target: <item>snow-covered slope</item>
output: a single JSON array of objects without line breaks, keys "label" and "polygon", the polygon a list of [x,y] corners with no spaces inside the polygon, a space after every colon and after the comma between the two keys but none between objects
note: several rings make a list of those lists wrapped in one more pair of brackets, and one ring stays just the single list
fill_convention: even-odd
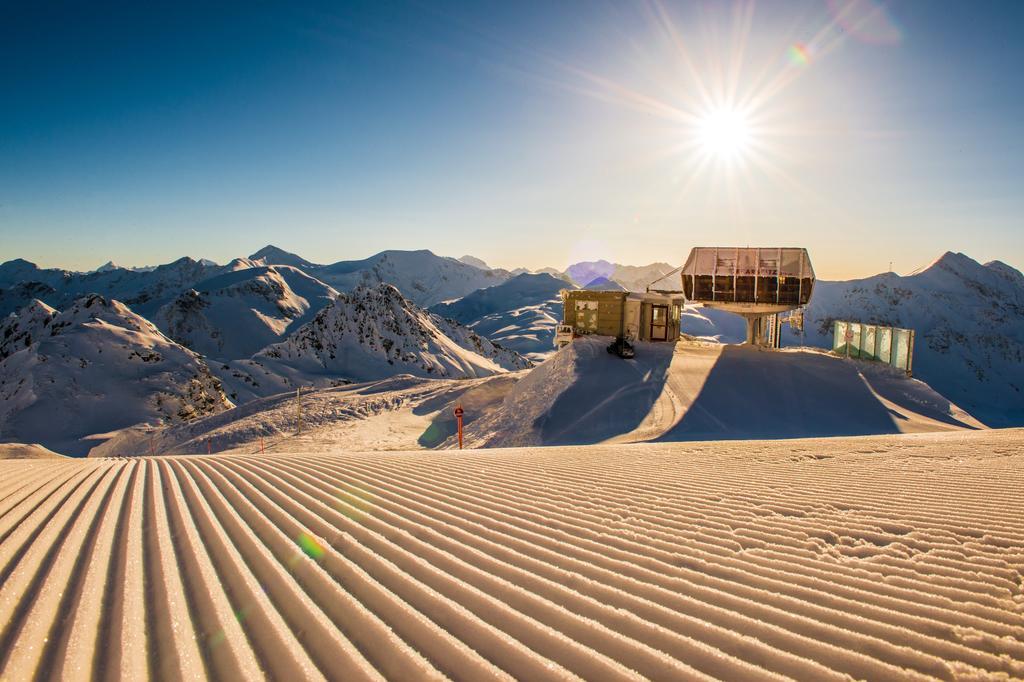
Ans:
[{"label": "snow-covered slope", "polygon": [[75,679],[96,669],[124,679],[331,680],[1010,680],[1024,678],[1024,614],[1021,609],[1024,534],[1022,433],[1017,431],[769,442],[647,444],[467,452],[354,453],[346,448],[322,454],[0,462],[5,491],[0,622],[5,624],[4,680]]},{"label": "snow-covered slope", "polygon": [[678,344],[637,343],[636,359],[624,361],[606,352],[609,337],[587,337],[578,339],[530,372],[512,390],[501,407],[467,426],[465,439],[469,447],[505,447],[529,445],[586,444],[613,440],[622,442],[760,438],[785,438],[953,430],[983,428],[980,423],[925,384],[881,364],[843,360],[814,350],[778,352],[684,340]]},{"label": "snow-covered slope", "polygon": [[501,284],[475,291],[455,301],[438,304],[429,308],[433,312],[468,325],[487,315],[512,311],[523,307],[547,302],[553,299],[559,299],[560,290],[574,287],[561,280],[546,274],[521,274]]},{"label": "snow-covered slope", "polygon": [[411,303],[394,287],[387,283],[360,287],[342,295],[281,342],[267,347],[248,360],[213,365],[232,392],[243,398],[272,394],[301,385],[329,386],[344,382],[370,381],[400,374],[442,378],[479,377],[531,367],[527,359],[484,338],[464,326],[428,312]]},{"label": "snow-covered slope", "polygon": [[37,301],[16,317],[8,317],[0,328],[0,338],[7,338],[0,361],[0,440],[39,443],[62,454],[84,455],[97,441],[86,438],[143,422],[155,423],[186,420],[232,407],[217,381],[200,357],[165,337],[153,325],[117,301],[94,295],[82,298],[60,313]]},{"label": "snow-covered slope", "polygon": [[[171,455],[186,454],[265,452],[331,452],[340,448],[385,451],[435,447],[457,430],[452,410],[456,403],[464,405],[468,422],[498,405],[519,378],[520,373],[504,373],[476,379],[438,379],[399,375],[376,381],[325,388],[283,393],[250,401],[234,409],[187,422],[158,428],[126,429],[90,452],[91,457],[134,456],[151,453]],[[298,420],[301,401],[301,428]]]},{"label": "snow-covered slope", "polygon": [[431,308],[432,312],[454,319],[468,326],[481,335],[534,360],[541,360],[553,351],[554,330],[562,315],[562,305],[559,293],[562,289],[573,288],[571,284],[547,274],[527,274],[523,273],[499,285],[473,292],[453,302],[439,304]]},{"label": "snow-covered slope", "polygon": [[385,251],[362,261],[343,261],[308,272],[340,291],[350,291],[360,285],[372,285],[383,282],[393,285],[407,298],[421,307],[428,307],[441,302],[458,298],[480,288],[491,286],[506,280],[509,273],[481,269],[452,258],[440,257],[427,250],[414,251]]},{"label": "snow-covered slope", "polygon": [[[1024,425],[1024,278],[1019,271],[999,262],[982,265],[962,254],[946,253],[926,270],[904,278],[890,272],[861,280],[817,283],[806,316],[805,344],[831,347],[833,320],[845,319],[915,328],[914,374],[990,426]],[[801,340],[785,327],[783,340],[793,343]]]},{"label": "snow-covered slope", "polygon": [[247,358],[266,346],[278,341],[310,320],[338,294],[334,289],[291,266],[279,265],[243,268],[203,281],[159,309],[152,320],[164,333],[179,343],[208,357],[222,359]]},{"label": "snow-covered slope", "polygon": [[38,444],[10,443],[4,443],[0,442],[0,459],[26,460],[49,459],[64,459],[64,456],[54,452]]}]

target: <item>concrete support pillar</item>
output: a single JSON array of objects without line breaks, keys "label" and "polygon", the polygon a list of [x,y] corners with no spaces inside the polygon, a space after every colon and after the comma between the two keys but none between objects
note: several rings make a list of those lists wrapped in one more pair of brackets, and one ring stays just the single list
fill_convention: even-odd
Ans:
[{"label": "concrete support pillar", "polygon": [[767,347],[769,344],[768,326],[771,316],[746,314],[742,316],[746,319],[747,330],[745,344]]}]

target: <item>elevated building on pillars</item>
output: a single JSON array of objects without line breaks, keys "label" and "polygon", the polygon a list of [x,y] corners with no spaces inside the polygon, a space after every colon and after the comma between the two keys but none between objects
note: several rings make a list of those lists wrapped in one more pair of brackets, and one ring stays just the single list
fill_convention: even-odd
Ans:
[{"label": "elevated building on pillars", "polygon": [[806,248],[695,247],[691,252],[681,271],[684,295],[688,302],[733,313],[745,317],[747,324],[746,343],[768,347],[779,347],[780,313],[803,308],[810,299],[815,281],[814,273]]}]

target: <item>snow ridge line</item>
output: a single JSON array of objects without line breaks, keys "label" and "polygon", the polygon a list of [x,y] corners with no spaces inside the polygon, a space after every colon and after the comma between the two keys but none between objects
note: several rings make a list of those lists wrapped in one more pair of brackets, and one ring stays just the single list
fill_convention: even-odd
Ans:
[{"label": "snow ridge line", "polygon": [[1024,486],[1024,448],[982,433],[970,439],[832,439],[826,451],[813,444],[636,445],[476,452],[180,457],[72,461],[0,462],[0,679],[68,677],[259,679],[781,679],[1024,677],[1024,516],[1015,497]]}]

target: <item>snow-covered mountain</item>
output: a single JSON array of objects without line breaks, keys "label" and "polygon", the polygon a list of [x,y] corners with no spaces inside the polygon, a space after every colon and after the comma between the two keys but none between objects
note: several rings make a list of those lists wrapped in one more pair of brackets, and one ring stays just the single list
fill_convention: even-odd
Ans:
[{"label": "snow-covered mountain", "polygon": [[109,432],[140,423],[171,423],[221,411],[233,407],[204,361],[196,354],[165,337],[153,325],[121,303],[95,294],[79,299],[61,313],[39,300],[0,323],[0,338],[6,339],[0,351],[0,441],[36,442],[64,454],[83,455]]},{"label": "snow-covered mountain", "polygon": [[248,257],[252,261],[260,265],[287,265],[302,269],[313,269],[323,267],[313,263],[293,253],[284,250],[272,245],[268,245]]},{"label": "snow-covered mountain", "polygon": [[16,314],[12,314],[0,321],[0,362],[15,353],[31,346],[33,342],[49,332],[49,325],[58,311],[39,300],[33,300]]},{"label": "snow-covered mountain", "polygon": [[[569,266],[563,275],[580,288],[591,289],[609,289],[633,291],[645,291],[646,287],[673,270],[673,266],[666,263],[658,262],[643,266],[630,266],[600,260],[579,262]],[[615,283],[620,287],[614,287]]]},{"label": "snow-covered mountain", "polygon": [[456,301],[432,306],[431,311],[466,325],[478,333],[533,360],[541,360],[552,352],[555,327],[562,318],[562,304],[559,291],[575,286],[547,274],[528,274],[524,273],[498,285],[473,292]]},{"label": "snow-covered mountain", "polygon": [[592,291],[627,291],[626,287],[616,281],[603,277],[599,277],[591,281],[581,288]]},{"label": "snow-covered mountain", "polygon": [[65,279],[73,274],[69,271],[50,268],[39,268],[36,264],[21,258],[17,258],[0,264],[0,287],[6,288],[19,283],[38,282],[54,287],[61,285]]},{"label": "snow-covered mountain", "polygon": [[383,282],[393,285],[407,298],[418,306],[425,307],[463,296],[477,289],[501,283],[509,277],[507,272],[481,269],[452,258],[440,257],[427,250],[413,251],[385,251],[362,261],[343,261],[308,272],[339,291],[352,291],[358,286],[372,285]]},{"label": "snow-covered mountain", "polygon": [[248,357],[266,346],[278,341],[310,320],[338,295],[334,289],[294,267],[279,265],[273,266],[242,267],[199,283],[160,308],[152,320],[164,333],[179,343],[210,358],[231,359]]},{"label": "snow-covered mountain", "polygon": [[916,333],[913,364],[914,374],[989,426],[1024,426],[1024,276],[1014,268],[997,261],[983,265],[961,253],[948,252],[919,274],[902,277],[892,272],[847,282],[818,282],[806,312],[804,339],[784,327],[784,341],[831,347],[833,320],[844,319],[912,328]]},{"label": "snow-covered mountain", "polygon": [[69,306],[77,298],[94,293],[121,301],[143,316],[151,315],[164,303],[199,282],[221,272],[222,268],[211,261],[183,257],[170,263],[158,266],[150,270],[131,270],[117,267],[88,273],[81,273],[64,270],[40,268],[32,263],[19,259],[0,264],[0,285],[4,290],[0,300],[3,304],[0,314],[6,314],[18,310],[31,300],[23,298],[29,285],[36,288],[34,296],[59,309]]},{"label": "snow-covered mountain", "polygon": [[531,367],[530,361],[511,350],[504,348],[458,323],[423,310],[405,298],[393,285],[379,283],[372,286],[358,286],[354,291],[339,294],[337,299],[283,341],[267,347],[249,359],[214,365],[214,369],[240,401],[292,389],[300,385],[329,386],[341,383],[375,380],[399,374],[444,378],[479,377]]},{"label": "snow-covered mountain", "polygon": [[492,269],[486,262],[479,258],[469,255],[465,255],[457,259],[461,262],[472,266],[482,270],[490,270]]},{"label": "snow-covered mountain", "polygon": [[15,313],[19,311],[34,300],[57,301],[59,297],[55,288],[43,282],[35,281],[25,281],[16,283],[0,290],[0,317]]}]

